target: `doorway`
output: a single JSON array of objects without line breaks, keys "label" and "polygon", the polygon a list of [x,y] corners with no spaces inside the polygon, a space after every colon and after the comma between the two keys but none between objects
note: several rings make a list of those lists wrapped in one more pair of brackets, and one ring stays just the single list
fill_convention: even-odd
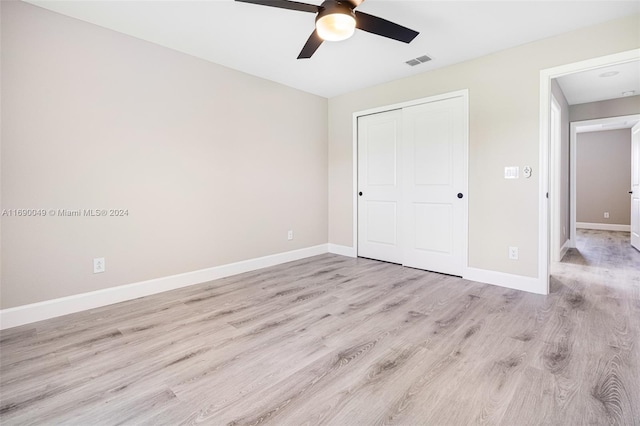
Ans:
[{"label": "doorway", "polygon": [[[570,211],[570,228],[573,235],[577,235],[577,229],[591,229],[630,232],[630,219],[631,201],[628,193],[632,187],[632,165],[628,159],[638,157],[632,153],[632,129],[640,120],[640,114],[630,115],[572,122],[570,126],[570,161]],[[576,247],[576,242],[572,240],[570,247]],[[585,200],[587,194],[593,199]],[[611,159],[603,162],[605,156]]]},{"label": "doorway", "polygon": [[553,276],[574,275],[583,273],[598,274],[604,270],[609,274],[620,276],[619,285],[625,284],[625,270],[638,265],[640,254],[632,248],[630,217],[632,206],[628,192],[632,181],[632,165],[629,159],[634,157],[632,153],[632,126],[640,120],[640,115],[631,115],[573,122],[570,124],[571,160],[570,172],[571,243],[565,254],[552,265]]},{"label": "doorway", "polygon": [[[608,66],[636,62],[640,61],[640,49],[634,50],[544,70],[541,71],[540,88],[540,163],[541,167],[539,205],[539,276],[540,284],[549,291],[550,273],[550,266],[553,259],[552,254],[554,250],[551,244],[555,243],[555,235],[558,229],[556,209],[549,206],[561,205],[560,191],[554,190],[561,176],[560,167],[552,162],[554,152],[558,151],[558,145],[554,144],[551,134],[552,107],[551,102],[551,88],[553,80],[561,77],[598,69]],[[569,235],[574,238],[570,245],[575,245],[576,229],[572,226]],[[571,213],[575,218],[575,204]],[[575,189],[571,197],[575,197]]]}]

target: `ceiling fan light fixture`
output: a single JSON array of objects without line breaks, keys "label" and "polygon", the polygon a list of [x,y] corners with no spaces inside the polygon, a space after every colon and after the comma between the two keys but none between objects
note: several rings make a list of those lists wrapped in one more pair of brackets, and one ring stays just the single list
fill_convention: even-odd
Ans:
[{"label": "ceiling fan light fixture", "polygon": [[353,11],[348,7],[336,2],[333,6],[324,8],[318,15],[316,19],[316,29],[319,37],[326,41],[340,41],[350,38],[354,33],[356,25],[356,21]]}]

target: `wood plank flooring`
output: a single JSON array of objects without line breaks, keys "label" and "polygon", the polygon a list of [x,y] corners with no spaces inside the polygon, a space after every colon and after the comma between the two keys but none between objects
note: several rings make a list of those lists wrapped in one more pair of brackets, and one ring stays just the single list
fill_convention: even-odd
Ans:
[{"label": "wood plank flooring", "polygon": [[307,425],[440,424],[444,425],[481,424],[527,425],[640,424],[640,253],[629,247],[628,234],[597,231],[581,231],[577,250],[571,250],[553,272],[552,293],[545,297],[370,260],[324,255],[111,306],[6,330],[0,333],[0,420],[3,425],[32,424],[114,425],[118,424]]}]

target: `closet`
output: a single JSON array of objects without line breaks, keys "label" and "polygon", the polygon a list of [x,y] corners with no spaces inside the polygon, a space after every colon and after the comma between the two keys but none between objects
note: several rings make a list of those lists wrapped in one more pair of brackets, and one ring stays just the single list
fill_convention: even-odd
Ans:
[{"label": "closet", "polygon": [[466,263],[467,219],[468,99],[465,91],[447,96],[424,100],[419,103],[357,117],[357,246],[358,256],[397,263],[410,267],[460,276]]}]

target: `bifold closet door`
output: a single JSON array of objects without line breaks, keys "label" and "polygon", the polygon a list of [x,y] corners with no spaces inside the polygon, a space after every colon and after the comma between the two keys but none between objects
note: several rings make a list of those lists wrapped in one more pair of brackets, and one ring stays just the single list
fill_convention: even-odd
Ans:
[{"label": "bifold closet door", "polygon": [[401,109],[360,117],[358,121],[358,256],[402,264],[401,229],[401,214],[400,210],[401,190],[400,162],[401,158],[400,144],[401,136]]},{"label": "bifold closet door", "polygon": [[410,267],[462,276],[465,231],[466,175],[466,153],[464,111],[464,100],[458,97],[409,107],[403,110],[402,148],[403,160],[401,164],[403,176],[402,198],[403,264]]}]

